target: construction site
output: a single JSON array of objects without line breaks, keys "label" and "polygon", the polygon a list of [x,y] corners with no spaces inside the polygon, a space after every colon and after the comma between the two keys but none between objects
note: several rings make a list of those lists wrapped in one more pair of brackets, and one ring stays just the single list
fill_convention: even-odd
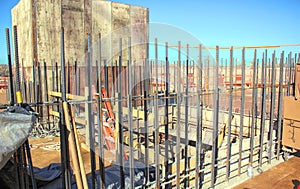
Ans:
[{"label": "construction site", "polygon": [[[299,161],[300,114],[297,110],[300,105],[299,99],[300,85],[300,53],[283,50],[289,45],[275,46],[206,46],[189,35],[181,35],[182,31],[172,27],[149,23],[149,8],[101,0],[49,0],[31,1],[21,0],[11,11],[12,16],[13,32],[6,28],[7,50],[10,76],[5,83],[2,94],[0,119],[4,126],[0,130],[0,135],[3,141],[0,145],[0,188],[158,188],[290,188],[299,186],[299,173],[294,177]],[[281,165],[296,170],[287,174],[289,184],[282,182],[268,171]],[[157,33],[162,30],[171,31],[176,37],[178,33],[186,39],[177,38],[168,40]],[[259,177],[269,173],[269,184]],[[249,179],[259,183],[247,183]],[[239,185],[245,180],[245,185]]]}]

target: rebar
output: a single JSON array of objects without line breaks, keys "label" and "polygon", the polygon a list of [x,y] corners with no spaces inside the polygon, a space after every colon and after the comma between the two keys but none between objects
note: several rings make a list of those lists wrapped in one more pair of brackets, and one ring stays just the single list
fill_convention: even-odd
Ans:
[{"label": "rebar", "polygon": [[284,51],[282,51],[280,61],[280,71],[279,86],[278,103],[278,107],[277,124],[277,147],[276,151],[277,156],[277,160],[279,160],[281,148],[281,144],[282,126],[282,120],[283,102],[283,73],[284,55]]},{"label": "rebar", "polygon": [[[15,54],[14,53],[15,57],[15,63],[16,79],[16,93],[21,91],[20,74],[19,56],[18,51],[18,41],[17,26],[15,26],[13,27],[14,31],[14,44],[15,52],[14,50]],[[20,103],[22,103],[21,101]],[[17,100],[18,102],[18,99]]]},{"label": "rebar", "polygon": [[254,132],[256,125],[256,108],[257,104],[256,97],[257,87],[256,78],[257,70],[256,53],[256,49],[254,50],[253,67],[253,73],[252,84],[253,88],[252,89],[252,109],[251,114],[252,112],[251,123],[250,140],[250,148],[249,161],[249,165],[247,165],[251,167],[251,170],[247,172],[251,172],[249,176],[253,177],[252,176],[252,171],[251,171],[253,167],[253,158],[254,142],[254,138],[255,130]]},{"label": "rebar", "polygon": [[181,78],[181,43],[179,40],[178,45],[178,53],[177,72],[177,83],[178,81],[177,88],[177,112],[176,131],[176,171],[176,188],[179,189],[180,187],[180,165],[180,154],[181,144],[180,146],[181,140],[180,141],[181,125],[180,120],[181,110],[180,106],[181,98],[181,86],[180,82]]},{"label": "rebar", "polygon": [[233,94],[233,47],[231,47],[230,50],[230,81],[229,98],[229,106],[228,113],[227,130],[227,150],[226,175],[226,180],[229,181],[230,173],[230,167],[231,149],[231,128],[232,112]]},{"label": "rebar", "polygon": [[266,71],[265,66],[266,68],[267,54],[267,50],[266,48],[265,53],[263,53],[262,60],[261,78],[262,89],[261,90],[261,115],[260,132],[260,143],[259,160],[259,165],[261,168],[262,164],[263,154],[264,148],[263,150],[264,142],[265,122],[266,100],[266,84],[265,77]]},{"label": "rebar", "polygon": [[[168,109],[169,103],[168,98],[165,99],[164,117],[164,121],[165,139],[165,181],[168,181],[169,177],[168,179],[170,173],[169,172],[169,148],[169,125],[168,115],[169,113]],[[168,76],[169,71],[169,67],[168,52],[168,44],[166,41],[165,46],[165,58],[166,62],[165,81],[165,90],[164,97],[168,97],[169,95],[169,74]],[[167,187],[169,187],[168,185]]]},{"label": "rebar", "polygon": [[[60,132],[61,138],[60,136],[61,148],[61,152],[62,174],[63,179],[62,180],[62,186],[67,189],[71,187],[71,180],[69,156],[68,137],[66,129],[65,121],[63,112],[62,108],[62,104],[60,107],[59,105],[60,119]],[[61,78],[61,85],[62,101],[66,101],[66,81],[65,68],[64,39],[64,28],[61,28]]]},{"label": "rebar", "polygon": [[144,103],[143,101],[144,109],[144,138],[145,150],[145,173],[146,171],[145,178],[145,183],[147,187],[147,185],[149,181],[149,148],[148,141],[149,143],[148,128],[148,101],[146,100],[148,97],[149,76],[148,68],[149,64],[148,60],[145,60],[144,65],[144,74],[145,78],[144,79]]},{"label": "rebar", "polygon": [[269,134],[268,151],[268,163],[271,163],[272,156],[273,150],[272,151],[273,139],[273,131],[274,117],[275,99],[275,84],[276,80],[275,67],[275,50],[272,56],[272,77],[271,75],[272,80],[271,89],[271,100],[270,113],[269,130]]},{"label": "rebar", "polygon": [[[189,173],[187,172],[188,166],[188,151],[189,137],[188,133],[189,121],[189,117],[188,113],[189,113],[188,109],[189,97],[188,98],[189,90],[189,46],[187,43],[186,50],[186,75],[185,92],[185,125],[184,132],[185,136],[184,137],[185,141],[184,148],[184,176],[185,176]],[[184,186],[185,188],[189,187],[188,180],[187,176],[184,180]]]},{"label": "rebar", "polygon": [[[92,60],[91,39],[88,35],[88,52],[87,56],[85,98],[67,100],[67,97],[82,95],[81,86],[80,71],[84,71],[77,60],[72,68],[68,66],[66,71],[64,55],[64,38],[62,29],[61,43],[62,49],[61,68],[52,59],[52,91],[58,96],[48,97],[47,73],[49,69],[45,60],[41,68],[38,61],[34,60],[32,68],[33,77],[32,82],[25,83],[25,77],[22,92],[28,85],[28,97],[32,95],[29,105],[35,108],[42,116],[36,128],[44,132],[46,118],[48,123],[52,122],[49,112],[53,109],[53,115],[63,111],[61,107],[55,108],[62,101],[75,106],[79,122],[83,122],[80,112],[85,108],[86,128],[86,142],[90,145],[91,177],[91,188],[105,188],[104,149],[104,110],[101,105],[105,101],[112,102],[118,118],[115,126],[116,146],[116,158],[120,171],[119,183],[121,188],[161,188],[182,187],[199,189],[208,186],[213,188],[225,181],[229,182],[233,176],[244,174],[246,161],[252,172],[258,157],[258,168],[263,169],[264,152],[268,151],[268,161],[278,159],[282,151],[281,147],[282,123],[282,105],[283,94],[293,95],[291,88],[294,70],[293,66],[300,55],[289,53],[286,58],[283,51],[280,58],[280,74],[276,81],[278,71],[277,58],[274,52],[270,61],[266,49],[262,54],[261,60],[255,56],[261,51],[254,50],[253,65],[247,66],[245,58],[245,48],[242,49],[241,67],[236,56],[234,60],[233,46],[226,50],[231,58],[227,60],[220,56],[219,46],[216,47],[216,55],[215,62],[210,56],[206,56],[202,44],[197,47],[199,57],[196,63],[192,58],[193,52],[190,46],[181,46],[180,40],[177,47],[178,56],[174,63],[170,63],[173,58],[169,44],[165,43],[165,61],[160,61],[158,57],[159,50],[157,38],[154,45],[155,61],[146,57],[141,64],[136,64],[139,60],[134,60],[132,55],[131,38],[128,38],[128,56],[123,56],[124,51],[121,38],[118,60],[112,59],[107,61],[101,57],[101,39],[99,35],[99,56],[96,61]],[[60,118],[61,156],[64,188],[71,187],[68,145],[68,134],[66,128],[67,118],[61,113]],[[24,152],[15,159],[19,161],[22,176],[18,175],[21,187],[28,185],[29,181],[24,175],[25,157]],[[136,181],[136,159],[144,164],[144,181],[139,187]],[[103,98],[101,94],[101,87],[105,87],[110,94],[108,98]],[[96,178],[96,165],[95,152],[98,156],[100,175]],[[92,87],[96,80],[98,97],[93,98]],[[66,94],[71,92],[71,80],[75,82],[76,94]],[[124,167],[127,156],[125,149],[129,154],[129,170]],[[183,48],[186,48],[186,60],[182,61]],[[269,133],[264,130],[268,119]],[[92,67],[96,62],[96,75]],[[256,137],[259,137],[259,144],[255,145]],[[211,161],[204,163],[210,154]],[[208,135],[212,143],[205,141]],[[155,174],[151,167],[153,162],[155,167]],[[278,98],[276,91],[277,84],[279,88]],[[28,71],[21,64],[23,72]],[[273,130],[277,130],[275,139]],[[125,174],[129,171],[129,179]],[[127,140],[129,148],[125,147]],[[93,120],[98,120],[96,125]],[[129,140],[126,139],[129,132]],[[66,76],[73,74],[77,76]],[[265,137],[266,133],[270,138]]]},{"label": "rebar", "polygon": [[[96,62],[97,70],[96,68],[97,78],[98,87],[97,85],[98,99],[97,103],[98,105],[97,112],[98,140],[98,151],[99,159],[98,157],[100,173],[99,186],[101,189],[105,189],[105,177],[104,162],[104,158],[103,143],[104,139],[103,134],[103,126],[104,128],[103,121],[102,102],[101,88],[102,88],[101,74],[102,66],[102,51],[101,34],[99,34],[98,44],[99,52],[99,61],[98,65]],[[106,78],[105,78],[106,80],[108,79]]]},{"label": "rebar", "polygon": [[[156,69],[155,74],[155,92],[154,111],[154,115],[155,113],[154,120],[155,131],[154,136],[155,140],[154,142],[155,148],[155,152],[157,152],[153,154],[155,154],[154,160],[155,158],[155,165],[159,165],[160,163],[159,159],[160,151],[159,145],[160,141],[159,136],[159,123],[158,114],[159,116],[158,107],[158,49],[157,38],[155,38],[155,65]],[[157,166],[155,168],[155,173],[156,177],[155,182],[156,180],[156,188],[160,188],[160,168],[161,167]],[[134,90],[134,91],[136,95],[136,90]],[[135,77],[135,72],[134,75]],[[136,102],[135,100],[134,102]]]},{"label": "rebar", "polygon": [[202,140],[202,113],[203,109],[202,94],[202,72],[203,68],[202,61],[202,45],[199,45],[199,58],[197,68],[198,72],[197,88],[197,121],[196,140],[196,165],[195,184],[195,188],[197,189],[202,188],[202,183],[203,179],[202,177],[203,173],[201,172],[200,174],[200,171],[202,168],[203,163],[202,158],[202,153],[203,155],[202,149],[203,151]]},{"label": "rebar", "polygon": [[119,44],[119,51],[120,49],[119,56],[118,77],[118,135],[117,154],[117,158],[120,168],[120,184],[121,188],[125,188],[125,182],[124,167],[123,162],[124,158],[123,141],[123,134],[122,109],[122,40],[120,37]]},{"label": "rebar", "polygon": [[240,118],[239,143],[239,153],[238,170],[238,174],[240,177],[241,172],[242,162],[242,154],[243,140],[243,136],[244,118],[245,100],[245,48],[243,48],[242,51],[242,78],[241,95],[241,103]]},{"label": "rebar", "polygon": [[11,54],[10,39],[9,28],[6,28],[6,35],[7,49],[8,63],[9,77],[10,75],[9,83],[10,99],[10,104],[13,105],[14,105],[15,101],[14,96],[15,92],[14,94],[13,81],[12,64],[11,58]]},{"label": "rebar", "polygon": [[131,48],[131,38],[128,38],[128,61],[128,97],[127,101],[128,111],[128,115],[129,133],[129,159],[130,177],[130,188],[134,188],[135,187],[134,182],[134,157],[133,136],[133,128],[132,109],[132,67]]},{"label": "rebar", "polygon": [[217,166],[216,166],[218,154],[218,148],[217,143],[218,139],[218,135],[219,111],[219,80],[218,82],[219,74],[219,46],[216,46],[216,51],[215,68],[215,72],[214,70],[215,76],[214,90],[213,99],[213,123],[212,142],[212,148],[211,167],[211,182],[210,187],[213,188],[215,184],[217,172]]}]

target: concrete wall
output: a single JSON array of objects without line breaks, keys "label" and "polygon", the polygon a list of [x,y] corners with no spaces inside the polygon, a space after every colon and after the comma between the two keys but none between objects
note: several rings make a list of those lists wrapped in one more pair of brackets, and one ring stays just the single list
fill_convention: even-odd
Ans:
[{"label": "concrete wall", "polygon": [[84,9],[84,0],[70,0],[66,1],[62,1],[62,26],[64,27],[65,37],[65,57],[67,62],[73,62],[77,59],[80,63],[84,63],[85,41],[86,36],[85,33],[84,24],[85,20]]},{"label": "concrete wall", "polygon": [[[31,1],[25,0],[21,0],[12,10],[12,24],[18,26],[19,48],[20,59],[24,59],[24,66],[31,66],[34,58],[34,46],[37,47],[36,52],[38,61],[46,61],[48,65],[52,65],[52,61],[60,63],[60,30],[63,25],[65,32],[65,57],[66,61],[72,63],[77,60],[81,66],[85,65],[87,46],[87,35],[91,33],[92,45],[93,62],[99,58],[99,51],[98,44],[100,32],[102,36],[102,53],[103,59],[107,59],[110,66],[111,59],[116,60],[119,55],[119,44],[120,38],[123,38],[123,47],[127,46],[128,41],[128,37],[131,37],[133,43],[143,44],[134,47],[133,53],[133,60],[139,60],[147,57],[147,49],[148,35],[148,9],[141,7],[106,1],[98,0],[65,0],[61,1],[57,0],[40,0],[36,1],[36,7],[32,8]],[[126,65],[128,57],[126,49],[123,53],[123,65]],[[139,23],[143,23],[143,25],[134,25]]]},{"label": "concrete wall", "polygon": [[132,52],[132,60],[143,60],[148,57],[148,51],[147,47],[148,37],[148,9],[146,8],[124,4],[106,1],[93,1],[92,9],[92,13],[93,47],[93,59],[99,59],[99,48],[98,44],[99,38],[99,33],[101,33],[102,60],[106,59],[109,65],[115,65],[115,61],[118,60],[120,49],[120,38],[122,38],[122,57],[123,57],[122,61],[124,66],[128,65],[127,64],[128,56],[128,41],[129,37],[131,38]]},{"label": "concrete wall", "polygon": [[[18,33],[18,40],[19,52],[20,62],[22,59],[24,63],[31,66],[32,65],[33,57],[33,51],[32,24],[32,14],[31,1],[21,0],[18,4],[18,5],[13,8],[11,12],[12,16],[12,21],[13,25],[17,25]],[[11,36],[13,36],[12,32],[11,31]]]},{"label": "concrete wall", "polygon": [[49,64],[54,61],[59,61],[60,54],[60,32],[61,28],[60,1],[58,0],[44,0],[42,2],[37,0],[36,7],[36,22],[37,44],[37,52],[38,60],[41,61],[45,60]]}]

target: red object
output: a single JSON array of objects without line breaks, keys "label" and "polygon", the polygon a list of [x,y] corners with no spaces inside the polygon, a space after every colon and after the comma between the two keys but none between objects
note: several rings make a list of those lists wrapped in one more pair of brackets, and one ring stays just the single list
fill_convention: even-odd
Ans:
[{"label": "red object", "polygon": [[[117,134],[116,131],[115,118],[112,107],[110,101],[105,100],[103,101],[106,111],[104,111],[102,115],[103,117],[103,131],[106,147],[107,145],[108,150],[113,151],[117,150],[116,149]],[[102,87],[101,92],[102,98],[108,98],[106,90],[104,87]],[[127,154],[126,154],[124,150],[124,159],[127,160],[128,160]]]}]

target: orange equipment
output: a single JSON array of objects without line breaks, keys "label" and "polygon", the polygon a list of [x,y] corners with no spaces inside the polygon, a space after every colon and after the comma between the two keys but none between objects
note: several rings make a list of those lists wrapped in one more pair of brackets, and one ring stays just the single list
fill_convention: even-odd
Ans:
[{"label": "orange equipment", "polygon": [[[116,144],[118,133],[115,131],[117,131],[115,121],[115,117],[113,111],[112,106],[110,101],[104,100],[103,102],[105,109],[105,110],[102,115],[103,117],[103,131],[105,143],[108,149],[108,150],[116,152]],[[102,98],[108,98],[106,90],[103,86],[101,89],[101,92]],[[126,154],[124,150],[124,159],[127,160],[128,160],[127,154]]]}]

